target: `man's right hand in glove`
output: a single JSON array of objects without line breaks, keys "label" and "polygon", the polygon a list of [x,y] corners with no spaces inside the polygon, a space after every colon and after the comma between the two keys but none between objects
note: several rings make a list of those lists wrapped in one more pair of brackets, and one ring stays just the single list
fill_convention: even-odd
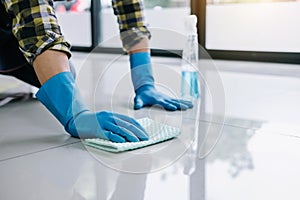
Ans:
[{"label": "man's right hand in glove", "polygon": [[67,57],[64,53],[48,50],[37,57],[33,64],[38,77],[42,85],[36,96],[57,119],[64,127],[67,132],[74,137],[83,138],[101,138],[117,142],[126,142],[124,141],[134,142],[148,140],[148,135],[141,125],[134,119],[124,115],[105,111],[99,112],[91,112],[84,104],[80,96],[79,91],[76,86],[74,78],[69,70],[68,61]]}]

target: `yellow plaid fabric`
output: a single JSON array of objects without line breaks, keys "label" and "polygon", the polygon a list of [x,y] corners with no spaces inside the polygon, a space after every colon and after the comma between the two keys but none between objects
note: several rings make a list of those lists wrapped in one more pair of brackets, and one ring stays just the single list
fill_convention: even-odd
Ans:
[{"label": "yellow plaid fabric", "polygon": [[[57,21],[53,4],[53,0],[0,0],[5,7],[6,10],[12,18],[12,31],[19,43],[20,48],[28,62],[32,64],[37,55],[41,54],[44,50],[49,49],[65,52],[69,57],[71,56],[70,45],[65,39],[61,32],[61,29]],[[150,38],[150,33],[147,27],[148,26],[143,13],[144,8],[142,0],[112,0],[112,2],[114,13],[117,17],[123,45],[125,51],[127,51],[145,37]]]},{"label": "yellow plaid fabric", "polygon": [[146,37],[150,39],[151,35],[147,27],[149,25],[148,24],[145,19],[144,12],[143,14],[144,9],[144,5],[142,0],[112,0],[113,10],[114,8],[114,13],[117,17],[118,22],[120,31],[120,35],[123,45],[123,47],[125,51],[129,51],[132,47],[144,38]]},{"label": "yellow plaid fabric", "polygon": [[53,1],[49,0],[1,0],[1,3],[4,4],[6,10],[12,18],[12,31],[14,35],[17,39],[19,43],[20,48],[28,62],[32,64],[37,55],[41,54],[44,50],[49,49],[61,51],[66,53],[70,58],[71,54],[70,49],[70,45],[65,39],[61,32],[60,26],[58,24],[57,20],[53,6]]}]

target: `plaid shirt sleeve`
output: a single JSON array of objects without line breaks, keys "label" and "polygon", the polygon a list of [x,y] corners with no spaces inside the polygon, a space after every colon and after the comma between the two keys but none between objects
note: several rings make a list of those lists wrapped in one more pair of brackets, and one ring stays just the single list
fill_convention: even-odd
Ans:
[{"label": "plaid shirt sleeve", "polygon": [[125,51],[129,51],[132,47],[138,43],[144,38],[149,38],[150,40],[151,35],[148,29],[148,24],[145,19],[144,13],[144,8],[143,1],[141,0],[112,0],[113,10],[114,8],[114,13],[117,17],[118,22],[120,31],[120,35],[123,45],[123,47]]},{"label": "plaid shirt sleeve", "polygon": [[61,32],[60,26],[58,24],[54,9],[52,0],[1,0],[5,7],[7,11],[12,17],[12,31],[14,35],[17,39],[19,43],[20,48],[28,62],[32,64],[35,58],[44,51],[48,49],[61,51],[66,53],[70,58],[71,54],[70,49],[70,45],[65,39]]}]

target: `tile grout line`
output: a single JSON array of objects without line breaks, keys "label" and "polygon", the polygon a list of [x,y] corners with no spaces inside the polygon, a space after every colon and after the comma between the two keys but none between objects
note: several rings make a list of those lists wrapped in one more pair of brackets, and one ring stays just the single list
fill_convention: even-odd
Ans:
[{"label": "tile grout line", "polygon": [[75,144],[80,143],[82,142],[80,141],[76,142],[74,142],[66,144],[65,144],[58,146],[52,147],[45,149],[41,150],[28,153],[15,156],[8,158],[7,158],[0,160],[0,162],[2,162],[18,158],[25,156],[31,155],[42,152],[49,150],[55,149],[66,146]]},{"label": "tile grout line", "polygon": [[[222,123],[213,121],[203,120],[205,119],[200,119],[198,120],[199,122],[210,123],[218,125],[224,125],[236,128],[241,128],[245,129],[258,130],[258,128],[245,127],[237,125],[225,123],[226,122]],[[191,120],[196,120],[191,118],[186,118],[186,119]]]},{"label": "tile grout line", "polygon": [[[56,149],[62,147],[79,143],[83,142],[81,141],[76,141],[78,142],[74,142],[53,147],[37,151],[24,154],[18,155],[13,157],[7,158],[0,160],[0,162],[2,162],[18,158],[25,156],[31,155],[42,152],[49,150]],[[229,124],[225,123],[221,123],[212,121],[203,120],[199,119],[198,121],[200,122],[209,123],[220,125],[228,126],[230,127],[237,128],[248,129],[255,130],[259,130],[258,128],[254,128],[244,127],[236,125]],[[282,135],[296,138],[300,138],[300,136],[291,135],[282,133],[277,133],[280,135]],[[191,117],[190,120],[193,120]]]},{"label": "tile grout line", "polygon": [[[256,131],[260,129],[261,128],[254,128],[246,127],[235,125],[230,124],[226,123],[222,123],[224,124],[217,122],[210,121],[204,120],[198,120],[201,122],[210,123],[218,125],[222,125],[234,128],[239,128],[252,130]],[[299,139],[298,138],[300,139],[300,136],[297,136],[292,134],[288,134],[280,132],[275,134],[291,137]]]},{"label": "tile grout line", "polygon": [[[230,127],[235,128],[247,129],[256,131],[260,129],[260,128],[247,127],[243,126],[236,125],[227,123],[224,122],[224,123],[217,122],[204,120],[205,119],[200,119],[197,121],[205,123],[211,123],[217,125],[221,125]],[[280,132],[281,133],[277,133],[277,134],[287,136],[296,138],[300,138],[300,136],[297,136],[292,134],[288,134]],[[190,120],[194,120],[196,119],[189,118],[185,118]]]}]

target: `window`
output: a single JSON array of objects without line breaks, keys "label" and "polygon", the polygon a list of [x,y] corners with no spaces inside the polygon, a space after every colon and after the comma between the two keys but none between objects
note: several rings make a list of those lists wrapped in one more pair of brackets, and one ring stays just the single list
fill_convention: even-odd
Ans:
[{"label": "window", "polygon": [[[60,25],[61,23],[62,30],[67,39],[72,43],[72,46],[81,47],[88,47],[95,46],[100,40],[101,44],[101,47],[117,48],[121,48],[121,42],[119,38],[119,31],[116,17],[114,16],[112,6],[111,0],[101,0],[97,1],[85,0],[74,0],[70,2],[65,1],[55,2],[55,7]],[[154,46],[159,46],[160,48],[181,49],[183,45],[181,41],[173,42],[166,44],[165,40],[170,38],[170,34],[173,35],[184,34],[184,25],[183,18],[190,14],[190,5],[189,0],[167,0],[163,1],[153,0],[145,0],[144,2],[146,19],[150,25],[150,27],[152,34],[152,42]],[[94,41],[96,37],[100,37],[98,41]],[[99,14],[98,16],[94,14]]]},{"label": "window", "polygon": [[300,32],[299,23],[300,25],[300,1],[294,0],[208,0],[206,8],[206,48],[213,50],[231,50],[250,51],[273,52],[300,52],[300,42],[299,38]]},{"label": "window", "polygon": [[[166,41],[173,37],[177,37],[181,34],[184,34],[184,23],[183,18],[190,14],[190,4],[188,0],[166,0],[162,1],[156,0],[145,0],[144,2],[146,18],[150,26],[152,36],[151,43],[151,47],[157,47],[161,49],[181,49],[183,46],[183,41],[174,40],[178,42],[172,42]],[[121,42],[119,38],[119,31],[116,17],[114,16],[112,7],[111,6],[111,0],[101,0],[102,8],[101,17],[101,42],[102,40],[101,47],[116,47],[121,48]]]},{"label": "window", "polygon": [[191,0],[191,6],[192,12],[198,16],[199,22],[198,26],[199,38],[200,43],[214,59],[246,60],[288,63],[300,63],[300,56],[299,41],[297,37],[299,30],[298,26],[300,18],[298,12],[300,4],[300,0]]},{"label": "window", "polygon": [[87,47],[92,47],[92,32],[91,9],[91,0],[74,0],[69,2],[67,1],[59,1],[54,3],[58,20],[61,26],[62,31],[66,38],[71,42],[72,46]]}]

